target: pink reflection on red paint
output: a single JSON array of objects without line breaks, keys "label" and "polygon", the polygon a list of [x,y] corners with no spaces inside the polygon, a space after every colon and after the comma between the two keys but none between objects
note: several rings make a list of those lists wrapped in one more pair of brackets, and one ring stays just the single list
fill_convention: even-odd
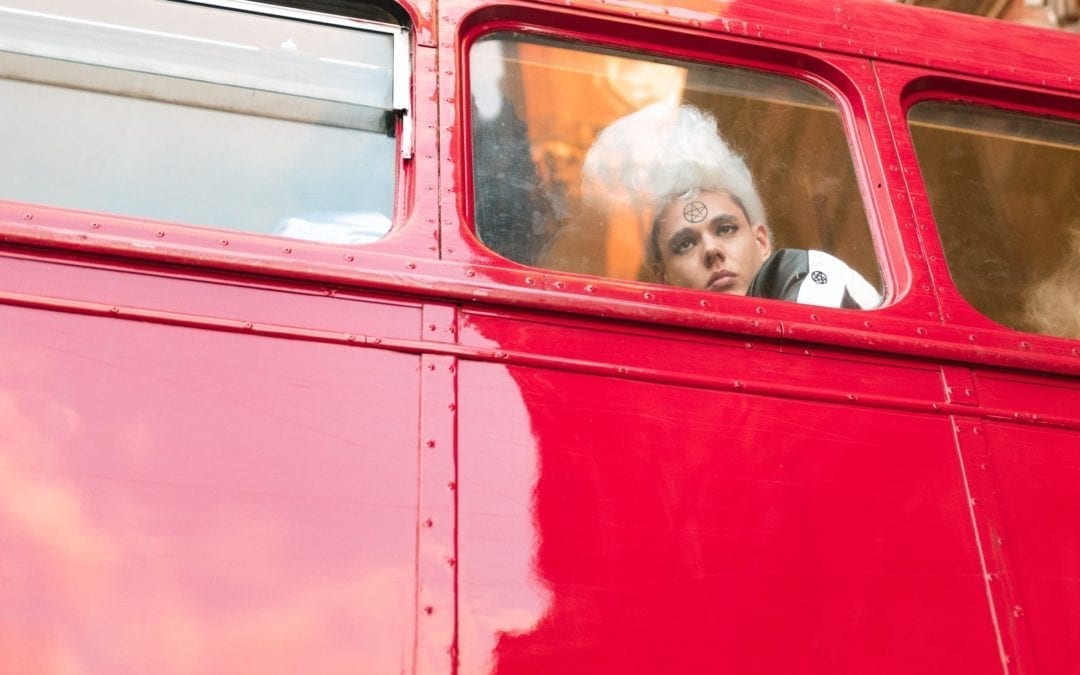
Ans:
[{"label": "pink reflection on red paint", "polygon": [[504,366],[465,362],[459,366],[459,533],[459,674],[468,675],[493,672],[497,642],[504,635],[525,633],[533,629],[546,612],[551,600],[549,591],[535,570],[538,541],[534,511],[539,456],[531,422],[518,384]]},{"label": "pink reflection on red paint", "polygon": [[[7,674],[252,672],[273,673],[400,672],[411,660],[415,547],[417,390],[415,357],[88,318],[64,317],[67,329],[78,323],[78,338],[58,333],[48,314],[23,312],[8,318],[23,324],[0,338],[13,364],[0,377],[0,672]],[[101,345],[90,359],[66,347],[72,338]],[[255,376],[273,363],[274,378]]]}]

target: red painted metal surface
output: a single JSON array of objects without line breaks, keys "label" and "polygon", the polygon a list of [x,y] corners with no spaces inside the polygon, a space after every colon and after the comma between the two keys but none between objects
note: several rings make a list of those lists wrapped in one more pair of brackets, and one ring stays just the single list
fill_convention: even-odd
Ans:
[{"label": "red painted metal surface", "polygon": [[[543,369],[468,363],[462,368],[459,430],[461,607],[481,623],[461,636],[464,672],[482,672],[486,660],[497,673],[552,672],[992,672],[1000,663],[949,421],[945,418],[629,381]],[[527,427],[508,421],[491,429],[490,419],[529,420]]]},{"label": "red painted metal surface", "polygon": [[360,662],[379,672],[398,672],[413,643],[419,356],[4,306],[0,307],[5,366],[0,374],[1,456],[0,469],[0,579],[0,664],[4,673],[279,672],[352,672]]},{"label": "red painted metal surface", "polygon": [[[0,586],[0,673],[407,672],[1071,673],[1077,671],[1080,541],[1072,525],[1080,513],[1080,342],[1006,330],[975,313],[951,284],[906,127],[905,106],[931,88],[1077,106],[1076,37],[865,0],[680,1],[406,2],[413,24],[415,155],[399,167],[394,234],[366,248],[328,246],[15,203],[0,203]],[[743,65],[813,80],[838,98],[891,296],[886,307],[866,314],[723,296],[527,268],[501,259],[480,245],[470,224],[466,49],[482,33],[508,29],[553,34],[650,53]]]},{"label": "red painted metal surface", "polygon": [[1033,672],[1058,673],[1075,672],[1080,660],[1080,634],[1077,627],[1080,619],[1080,535],[1072,525],[1080,514],[1080,492],[1076,487],[1080,478],[1077,433],[1054,429],[1032,429],[988,421],[983,427],[989,457],[986,461],[997,491],[988,498],[995,501],[1002,517],[997,535],[986,544],[1001,566],[1002,573],[998,581],[1004,588],[1003,624],[1008,631],[1023,632],[1031,641],[1031,660],[1029,665]]}]

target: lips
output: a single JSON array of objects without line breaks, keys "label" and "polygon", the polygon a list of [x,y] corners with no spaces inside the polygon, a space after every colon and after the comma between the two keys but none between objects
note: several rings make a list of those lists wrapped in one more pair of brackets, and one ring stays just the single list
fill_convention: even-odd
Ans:
[{"label": "lips", "polygon": [[737,274],[728,270],[720,270],[709,276],[706,288],[707,290],[724,292],[731,289],[737,283]]}]

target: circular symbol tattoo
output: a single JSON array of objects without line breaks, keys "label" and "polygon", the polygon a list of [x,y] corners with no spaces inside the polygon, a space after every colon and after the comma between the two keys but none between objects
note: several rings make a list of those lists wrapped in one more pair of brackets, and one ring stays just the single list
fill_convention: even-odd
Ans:
[{"label": "circular symbol tattoo", "polygon": [[819,285],[823,285],[827,283],[828,279],[826,274],[819,270],[818,271],[814,271],[811,275],[812,280]]},{"label": "circular symbol tattoo", "polygon": [[707,206],[702,201],[693,201],[685,206],[683,210],[683,216],[685,220],[691,223],[699,223],[705,220],[708,214]]}]

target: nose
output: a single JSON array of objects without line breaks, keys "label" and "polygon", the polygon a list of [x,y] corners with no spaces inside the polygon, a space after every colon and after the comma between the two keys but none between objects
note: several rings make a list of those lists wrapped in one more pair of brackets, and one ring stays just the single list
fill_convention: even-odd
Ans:
[{"label": "nose", "polygon": [[726,258],[726,254],[723,246],[717,237],[708,236],[703,243],[704,259],[705,267],[712,268],[715,264],[724,262]]}]

